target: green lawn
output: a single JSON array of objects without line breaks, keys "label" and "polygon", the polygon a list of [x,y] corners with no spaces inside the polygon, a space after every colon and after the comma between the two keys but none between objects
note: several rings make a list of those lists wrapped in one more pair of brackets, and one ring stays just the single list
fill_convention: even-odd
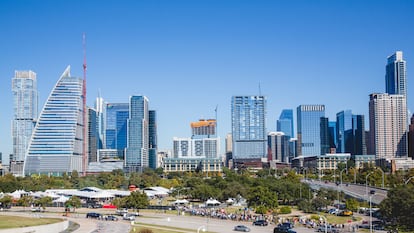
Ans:
[{"label": "green lawn", "polygon": [[50,224],[59,222],[63,221],[62,219],[54,218],[32,218],[28,217],[10,216],[0,216],[0,229],[16,228],[34,226]]}]

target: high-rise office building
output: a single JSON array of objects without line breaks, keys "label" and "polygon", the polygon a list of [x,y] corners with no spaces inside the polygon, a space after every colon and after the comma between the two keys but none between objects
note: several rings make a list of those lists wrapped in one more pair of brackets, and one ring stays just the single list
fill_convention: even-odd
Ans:
[{"label": "high-rise office building", "polygon": [[356,115],[352,114],[351,110],[345,110],[337,113],[337,142],[336,140],[337,148],[336,152],[341,153],[349,153],[352,155],[366,155],[367,153],[366,143],[365,136],[365,130],[364,115]]},{"label": "high-rise office building", "polygon": [[325,105],[301,105],[297,107],[297,134],[298,139],[297,144],[298,149],[297,150],[298,155],[321,155],[322,152],[321,147],[321,117],[325,116]]},{"label": "high-rise office building", "polygon": [[26,159],[24,165],[24,171],[25,175],[38,174],[61,175],[64,173],[70,174],[74,170],[81,172],[84,170],[83,165],[83,134],[84,127],[83,98],[82,94],[83,84],[83,79],[70,76],[70,66],[68,66],[52,90],[42,110],[32,135],[26,155]]},{"label": "high-rise office building", "polygon": [[157,149],[157,124],[156,111],[154,110],[150,110],[149,113],[149,147],[148,145],[149,151],[149,167],[155,169],[157,168],[158,161],[157,154],[158,154]]},{"label": "high-rise office building", "polygon": [[128,142],[126,151],[125,162],[125,168],[126,172],[142,172],[144,168],[148,167],[149,165],[148,149],[149,145],[149,121],[148,98],[144,96],[130,96],[130,109],[128,123]]},{"label": "high-rise office building", "polygon": [[328,122],[329,134],[329,144],[331,149],[330,153],[336,153],[337,142],[337,138],[336,121],[330,121]]},{"label": "high-rise office building", "polygon": [[266,144],[267,138],[265,125],[266,105],[266,100],[264,96],[233,96],[231,103],[232,125],[233,155],[232,153],[233,160],[248,159],[257,159],[266,158],[267,153]]},{"label": "high-rise office building", "polygon": [[333,140],[330,138],[329,129],[329,119],[326,117],[321,117],[320,120],[320,147],[321,149],[320,154],[322,155],[330,153],[331,151],[330,142]]},{"label": "high-rise office building", "polygon": [[99,137],[97,115],[97,111],[89,107],[87,108],[88,112],[88,126],[87,124],[88,130],[87,139],[88,151],[87,149],[88,157],[88,163],[94,162],[98,162],[97,154]]},{"label": "high-rise office building", "polygon": [[277,131],[282,132],[284,132],[285,135],[292,138],[293,136],[294,138],[294,131],[293,114],[293,110],[291,109],[283,109],[279,117],[279,120],[277,120]]},{"label": "high-rise office building", "polygon": [[17,175],[23,175],[23,164],[31,135],[35,126],[35,123],[38,116],[38,97],[36,73],[32,71],[15,71],[15,75],[12,79],[13,105],[13,110],[14,110],[12,126],[13,150],[12,160],[10,162],[11,167],[10,168],[12,174]]},{"label": "high-rise office building", "polygon": [[407,157],[408,153],[407,138],[407,112],[406,101],[404,95],[390,95],[386,93],[375,93],[370,95],[369,110],[370,133],[371,141],[374,145],[376,157],[378,159],[390,159]]},{"label": "high-rise office building", "polygon": [[284,134],[286,133],[283,132],[272,132],[268,133],[268,159],[269,161],[273,161],[281,163],[289,163],[289,141],[290,137]]},{"label": "high-rise office building", "polygon": [[410,119],[410,123],[409,127],[408,138],[409,143],[408,144],[409,158],[410,156],[413,160],[414,158],[414,114],[413,114]]},{"label": "high-rise office building", "polygon": [[103,98],[100,97],[100,94],[96,99],[94,109],[95,107],[97,117],[98,135],[97,143],[98,149],[102,149],[106,148],[105,145],[104,134],[105,136],[105,104]]},{"label": "high-rise office building", "polygon": [[402,95],[406,98],[407,98],[406,87],[407,87],[406,82],[406,62],[403,58],[403,52],[401,51],[396,51],[395,53],[391,55],[387,58],[386,73],[385,77],[386,83],[386,93],[391,94],[397,94]]},{"label": "high-rise office building", "polygon": [[107,103],[105,110],[106,114],[105,127],[105,149],[118,149],[118,157],[122,159],[124,158],[124,152],[127,145],[127,121],[129,117],[129,103]]}]

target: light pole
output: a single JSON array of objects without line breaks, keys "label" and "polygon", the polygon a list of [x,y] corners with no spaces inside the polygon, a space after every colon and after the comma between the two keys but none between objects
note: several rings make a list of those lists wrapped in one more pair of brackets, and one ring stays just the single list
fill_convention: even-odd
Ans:
[{"label": "light pole", "polygon": [[367,189],[368,177],[371,173],[372,175],[372,171],[370,172],[366,175],[366,184],[365,182],[366,193],[367,199],[368,197],[368,187]]},{"label": "light pole", "polygon": [[371,205],[372,201],[372,196],[375,195],[375,190],[371,190],[370,192],[369,201],[370,202],[369,205],[370,210],[369,208],[370,214],[370,233],[372,233],[372,229],[373,231],[372,226],[372,203]]},{"label": "light pole", "polygon": [[198,226],[197,233],[201,232],[199,231],[201,230],[203,232],[207,231],[206,230],[205,226],[203,225],[199,227]]},{"label": "light pole", "polygon": [[342,187],[342,172],[345,170],[347,170],[347,168],[345,168],[341,170],[340,173],[340,184]]},{"label": "light pole", "polygon": [[323,218],[325,226],[325,233],[327,233],[327,227],[328,223],[326,217],[322,215],[319,215],[320,219],[321,222]]}]

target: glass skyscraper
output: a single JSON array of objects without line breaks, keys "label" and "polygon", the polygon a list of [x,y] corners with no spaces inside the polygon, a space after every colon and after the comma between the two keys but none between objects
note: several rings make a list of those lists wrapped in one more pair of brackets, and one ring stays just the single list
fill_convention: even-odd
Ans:
[{"label": "glass skyscraper", "polygon": [[154,110],[150,110],[149,113],[149,167],[155,169],[157,168],[157,130],[156,111]]},{"label": "glass skyscraper", "polygon": [[321,155],[322,151],[321,144],[321,117],[325,117],[325,105],[301,105],[297,107],[297,127],[298,139],[297,146],[298,148],[297,153],[300,157],[300,155]]},{"label": "glass skyscraper", "polygon": [[38,98],[36,72],[31,71],[15,71],[15,75],[12,79],[13,107],[14,112],[12,125],[13,153],[11,161],[11,173],[15,175],[23,175],[23,163],[31,135],[35,126],[35,123],[38,116]]},{"label": "glass skyscraper", "polygon": [[123,159],[124,155],[124,151],[127,146],[127,120],[129,117],[129,103],[107,103],[106,106],[105,136],[105,149],[117,149],[119,158]]},{"label": "glass skyscraper", "polygon": [[387,58],[386,73],[385,77],[386,83],[386,93],[391,94],[397,94],[406,96],[406,62],[403,58],[403,52],[401,51],[396,51],[396,52]]},{"label": "glass skyscraper", "polygon": [[24,165],[24,171],[25,175],[38,174],[61,175],[65,173],[69,174],[75,170],[79,172],[83,171],[82,163],[83,153],[83,131],[84,127],[83,122],[83,98],[82,94],[83,82],[82,78],[71,77],[70,72],[70,66],[68,66],[52,90],[46,102],[40,115],[31,138]]},{"label": "glass skyscraper", "polygon": [[125,162],[125,166],[126,172],[142,172],[144,168],[149,166],[149,158],[148,154],[149,142],[149,118],[148,101],[147,97],[143,96],[130,96],[130,110],[128,122],[128,142],[126,152]]},{"label": "glass skyscraper", "polygon": [[279,117],[279,120],[277,120],[277,131],[282,132],[286,135],[284,136],[292,137],[290,138],[294,137],[294,133],[293,114],[293,110],[291,109],[283,109]]},{"label": "glass skyscraper", "polygon": [[231,104],[232,124],[232,134],[233,158],[234,160],[243,159],[258,159],[265,158],[267,153],[266,144],[267,138],[265,124],[266,104],[266,100],[264,96],[233,96]]}]

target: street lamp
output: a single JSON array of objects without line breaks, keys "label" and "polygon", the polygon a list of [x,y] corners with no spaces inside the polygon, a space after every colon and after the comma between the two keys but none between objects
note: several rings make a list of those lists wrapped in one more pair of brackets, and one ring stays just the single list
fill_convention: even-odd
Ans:
[{"label": "street lamp", "polygon": [[370,172],[366,175],[366,181],[365,185],[366,191],[366,195],[368,198],[368,187],[367,189],[368,176],[372,174],[372,171]]},{"label": "street lamp", "polygon": [[206,229],[204,225],[199,227],[198,226],[197,233],[199,233],[201,229],[202,232],[205,232],[206,230]]},{"label": "street lamp", "polygon": [[375,195],[375,190],[371,190],[370,193],[369,200],[370,204],[369,202],[370,219],[370,233],[372,233],[372,229],[373,231],[372,226],[372,203],[371,205],[372,201],[372,196]]},{"label": "street lamp", "polygon": [[322,215],[319,215],[320,219],[321,222],[323,218],[325,226],[325,233],[327,233],[327,227],[328,223],[326,217]]},{"label": "street lamp", "polygon": [[347,170],[347,168],[345,168],[341,170],[340,173],[340,183],[342,187],[342,172],[345,170]]}]

